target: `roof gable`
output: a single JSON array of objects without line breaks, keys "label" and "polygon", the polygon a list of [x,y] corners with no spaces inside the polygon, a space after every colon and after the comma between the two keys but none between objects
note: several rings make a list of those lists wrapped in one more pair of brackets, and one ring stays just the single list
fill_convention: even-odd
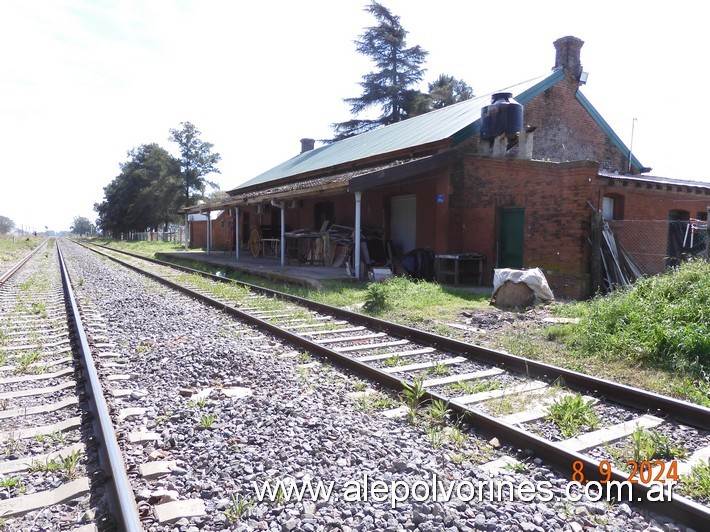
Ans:
[{"label": "roof gable", "polygon": [[[288,178],[320,171],[386,154],[431,144],[449,139],[455,144],[475,135],[480,129],[481,108],[490,104],[492,92],[484,95],[436,110],[396,123],[302,153],[261,174],[230,191],[234,192]],[[564,78],[564,73],[561,69],[548,74],[494,92],[511,92],[516,100],[523,104]]]},{"label": "roof gable", "polygon": [[593,106],[580,90],[577,90],[576,94],[576,98],[602,130],[607,137],[611,140],[614,145],[623,155],[628,160],[631,156],[631,163],[637,170],[642,171],[644,168],[638,160],[632,153],[601,115]]}]

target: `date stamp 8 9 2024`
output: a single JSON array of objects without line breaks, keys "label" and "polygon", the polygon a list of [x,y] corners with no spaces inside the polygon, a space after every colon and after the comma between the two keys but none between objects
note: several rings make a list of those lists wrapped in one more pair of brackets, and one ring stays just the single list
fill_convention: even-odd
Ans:
[{"label": "date stamp 8 9 2024", "polygon": [[[626,480],[631,483],[640,483],[647,484],[651,482],[664,483],[670,482],[671,483],[677,482],[679,477],[677,461],[674,460],[669,462],[659,461],[627,461],[626,463],[631,469]],[[585,476],[583,462],[578,460],[573,462],[571,481],[583,484],[590,481]],[[598,481],[602,484],[609,482],[612,476],[612,466],[610,462],[606,460],[602,460],[599,464],[598,472],[603,477]]]},{"label": "date stamp 8 9 2024", "polygon": [[[585,475],[584,465],[582,461],[577,460],[572,463],[571,483],[567,486],[567,495],[569,500],[578,501],[584,498],[597,501],[605,499],[619,501],[631,501],[663,502],[672,500],[673,495],[672,491],[679,478],[677,461],[627,461],[630,471],[624,481],[612,480],[613,475],[611,462],[604,460],[600,461],[597,471],[593,471],[591,475]],[[640,492],[634,493],[634,486],[641,484],[648,488]],[[596,478],[600,480],[590,480]]]}]

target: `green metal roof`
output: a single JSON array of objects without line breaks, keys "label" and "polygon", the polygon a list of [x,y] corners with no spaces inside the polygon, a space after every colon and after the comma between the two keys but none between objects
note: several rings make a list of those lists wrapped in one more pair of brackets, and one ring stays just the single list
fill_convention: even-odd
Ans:
[{"label": "green metal roof", "polygon": [[[396,123],[302,153],[263,173],[233,189],[235,191],[302,174],[313,172],[372,157],[429,144],[447,139],[457,143],[477,133],[480,129],[481,108],[490,104],[492,92],[475,98]],[[551,73],[494,92],[511,92],[516,100],[523,104],[553,85],[565,76],[561,69]]]}]

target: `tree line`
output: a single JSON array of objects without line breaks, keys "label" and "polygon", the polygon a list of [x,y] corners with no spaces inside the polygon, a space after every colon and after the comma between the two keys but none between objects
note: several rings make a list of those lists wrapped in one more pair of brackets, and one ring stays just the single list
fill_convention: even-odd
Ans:
[{"label": "tree line", "polygon": [[[77,234],[90,234],[93,228],[93,227],[89,219],[81,216],[75,216],[70,228],[71,232]],[[0,215],[0,235],[6,234],[12,231],[16,227],[14,221],[8,217]],[[48,229],[45,225],[45,234],[54,234]]]},{"label": "tree line", "polygon": [[14,229],[15,224],[13,220],[8,217],[0,215],[0,234],[4,234],[8,233]]},{"label": "tree line", "polygon": [[128,151],[127,160],[120,164],[120,173],[104,189],[104,201],[93,206],[98,215],[97,224],[103,233],[117,238],[122,232],[156,230],[163,227],[166,231],[170,224],[180,222],[179,209],[205,198],[206,187],[217,187],[205,177],[211,173],[220,173],[217,165],[221,159],[220,153],[213,152],[214,145],[201,139],[201,133],[191,122],[182,122],[179,129],[170,129],[169,140],[178,144],[180,157],[175,157],[157,143],[145,144]]}]

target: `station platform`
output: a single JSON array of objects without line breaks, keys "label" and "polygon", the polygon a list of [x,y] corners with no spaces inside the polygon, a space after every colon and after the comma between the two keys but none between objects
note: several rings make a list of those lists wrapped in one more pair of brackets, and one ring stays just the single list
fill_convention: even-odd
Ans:
[{"label": "station platform", "polygon": [[276,281],[307,286],[318,289],[323,288],[322,281],[327,280],[355,281],[355,277],[349,276],[345,267],[338,268],[325,266],[313,265],[304,266],[290,265],[281,266],[279,258],[263,257],[255,257],[247,250],[241,252],[239,260],[235,258],[234,252],[212,251],[209,255],[203,251],[163,252],[155,255],[159,258],[171,257],[186,260],[193,260],[208,263],[214,265],[222,265],[241,272]]},{"label": "station platform", "polygon": [[[156,258],[172,257],[181,259],[198,261],[216,265],[226,266],[234,270],[279,282],[289,283],[319,289],[326,288],[322,281],[329,280],[335,280],[357,282],[353,276],[349,276],[345,267],[334,267],[311,265],[305,266],[289,265],[281,266],[279,259],[268,257],[255,257],[246,249],[241,253],[239,261],[235,257],[233,252],[212,251],[209,255],[203,251],[165,252],[157,253]],[[443,283],[441,284],[460,291],[490,295],[493,287],[487,286],[465,285],[455,285]]]}]

